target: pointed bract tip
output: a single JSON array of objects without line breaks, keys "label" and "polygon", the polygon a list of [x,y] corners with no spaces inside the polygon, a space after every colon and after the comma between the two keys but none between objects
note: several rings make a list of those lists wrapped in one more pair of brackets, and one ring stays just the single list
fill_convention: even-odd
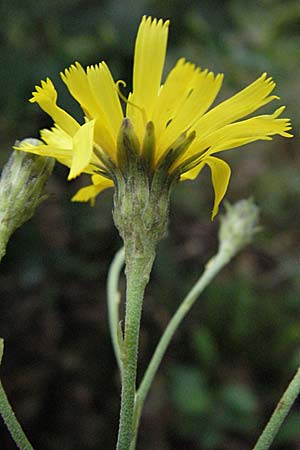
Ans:
[{"label": "pointed bract tip", "polygon": [[128,129],[133,129],[133,126],[131,120],[127,117],[125,117],[122,122],[121,125],[121,129],[127,130]]},{"label": "pointed bract tip", "polygon": [[150,122],[147,122],[146,127],[146,132],[149,134],[153,134],[154,130],[154,123],[152,121],[148,121]]}]

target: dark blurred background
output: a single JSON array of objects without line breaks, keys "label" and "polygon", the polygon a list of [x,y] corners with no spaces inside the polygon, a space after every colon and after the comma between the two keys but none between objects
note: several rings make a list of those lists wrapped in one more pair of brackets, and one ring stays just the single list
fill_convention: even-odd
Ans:
[{"label": "dark blurred background", "polygon": [[[300,163],[299,140],[276,137],[272,143],[256,143],[223,155],[234,171],[226,199],[232,202],[251,195],[261,208],[262,230],[253,244],[236,257],[199,299],[170,346],[145,407],[137,448],[145,450],[241,450],[251,448],[284,389],[300,363],[300,286],[299,277]],[[66,182],[67,169],[58,164],[48,184],[49,199],[42,204],[32,220],[15,233],[1,266],[0,335],[5,338],[6,349],[1,371],[1,378],[17,414],[36,449],[49,450],[101,450],[114,448],[118,422],[120,383],[108,332],[105,284],[110,261],[121,244],[111,218],[112,191],[101,195],[93,208],[86,204],[72,204],[69,198],[89,180],[83,177],[71,183]],[[265,71],[274,77],[281,100],[264,111],[272,112],[278,105],[287,104],[286,116],[292,118],[295,136],[299,134],[300,74],[300,4],[298,0],[223,1],[141,0],[136,1],[50,0],[2,0],[0,4],[1,27],[0,32],[0,134],[1,164],[5,162],[16,139],[38,136],[38,129],[51,126],[51,119],[28,101],[35,84],[49,75],[59,90],[59,103],[80,119],[80,109],[70,97],[59,78],[59,72],[76,60],[86,66],[106,59],[116,79],[131,80],[135,34],[142,14],[171,19],[166,71],[182,56],[201,66],[226,75],[221,98],[228,96],[247,85]],[[151,282],[146,294],[141,337],[139,373],[140,377],[168,320],[217,248],[218,219],[210,223],[213,195],[209,172],[205,169],[197,181],[180,184],[173,194],[169,232],[159,248]],[[274,445],[274,449],[300,450],[300,402],[292,411]],[[1,425],[1,450],[16,449],[6,429]]]}]

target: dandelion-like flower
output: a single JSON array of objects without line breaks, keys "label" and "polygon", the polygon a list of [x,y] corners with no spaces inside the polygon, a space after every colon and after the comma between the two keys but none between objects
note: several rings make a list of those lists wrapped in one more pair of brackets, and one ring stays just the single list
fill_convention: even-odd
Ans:
[{"label": "dandelion-like flower", "polygon": [[[168,177],[173,180],[195,179],[205,165],[210,167],[215,198],[212,216],[216,215],[220,203],[226,192],[231,172],[228,163],[215,156],[220,152],[259,140],[269,140],[276,134],[287,137],[292,137],[288,132],[291,128],[289,119],[279,118],[285,107],[280,107],[272,113],[245,118],[278,97],[271,94],[275,86],[274,81],[264,73],[254,82],[230,98],[211,108],[222,85],[223,75],[205,71],[184,59],[179,59],[162,84],[162,74],[165,60],[169,22],[148,17],[143,17],[138,31],[135,46],[132,91],[125,100],[119,89],[120,82],[115,83],[106,62],[85,69],[77,62],[61,74],[62,79],[73,97],[77,100],[84,112],[84,124],[80,124],[57,104],[57,93],[50,79],[41,82],[30,101],[35,102],[54,119],[53,129],[40,131],[44,143],[39,146],[24,145],[21,150],[52,157],[70,168],[68,179],[72,179],[84,172],[91,175],[92,185],[82,188],[72,199],[76,201],[91,201],[102,191],[116,184],[115,170],[121,170],[125,176],[129,166],[130,151],[138,157],[150,177],[163,166]],[[124,133],[131,136],[131,149],[124,152]],[[127,102],[125,117],[121,106],[120,97]]]}]

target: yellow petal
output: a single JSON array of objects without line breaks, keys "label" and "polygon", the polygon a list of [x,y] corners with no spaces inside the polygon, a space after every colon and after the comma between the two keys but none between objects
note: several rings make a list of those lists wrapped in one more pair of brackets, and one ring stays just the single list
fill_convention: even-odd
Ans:
[{"label": "yellow petal", "polygon": [[195,128],[197,134],[205,136],[227,124],[231,123],[252,113],[264,105],[279,97],[268,95],[274,90],[275,84],[265,73],[261,77],[244,89],[215,107],[197,121]]},{"label": "yellow petal", "polygon": [[[127,115],[131,120],[138,135],[141,141],[146,123],[144,123],[144,119],[147,121],[151,120],[152,110],[159,92],[166,51],[169,21],[159,20],[144,16],[139,27],[135,45],[133,76],[133,92],[131,98],[131,102],[139,107],[136,108],[130,104],[127,105]],[[141,108],[145,113],[145,119],[141,113]]]},{"label": "yellow petal", "polygon": [[204,167],[205,166],[205,162],[200,161],[198,165],[194,168],[188,171],[183,173],[180,177],[181,182],[182,181],[189,180],[194,180],[199,174]]},{"label": "yellow petal", "polygon": [[31,103],[37,102],[41,108],[43,110],[52,117],[52,118],[58,125],[61,128],[67,133],[73,136],[79,128],[80,126],[74,118],[61,108],[57,106],[56,102],[57,98],[57,93],[51,80],[47,77],[46,81],[41,81],[41,87],[36,85],[36,91],[32,93],[33,96],[30,100]]},{"label": "yellow petal", "polygon": [[95,122],[94,131],[94,139],[95,143],[99,146],[115,161],[117,160],[116,149],[116,137],[113,137],[106,126],[104,124],[102,118],[97,118]]},{"label": "yellow petal", "polygon": [[48,156],[56,158],[60,163],[68,167],[71,167],[73,151],[73,141],[72,137],[59,127],[56,125],[50,129],[52,130],[45,129],[41,130],[40,134],[42,139],[47,144],[42,144],[38,146],[33,146],[27,142],[23,142],[21,146],[16,148],[16,149],[43,156]]},{"label": "yellow petal", "polygon": [[226,192],[230,177],[231,170],[228,164],[222,160],[211,156],[208,156],[202,159],[197,166],[185,173],[181,175],[180,179],[183,181],[189,179],[195,179],[199,174],[205,165],[206,164],[210,167],[212,178],[212,182],[214,190],[215,196],[214,205],[212,213],[212,221],[216,214],[217,214],[219,205],[223,198]]},{"label": "yellow petal", "polygon": [[[70,168],[72,164],[73,154],[73,138],[69,135],[66,132],[56,125],[50,129],[52,130],[45,129],[41,130],[40,134],[42,139],[47,144],[42,144],[38,146],[33,146],[28,143],[24,142],[21,147],[22,148],[18,147],[18,149],[43,156],[50,156],[55,158],[61,163],[66,166]],[[91,164],[85,168],[84,173],[94,173],[95,169],[95,164],[101,166],[98,160],[93,153],[91,160]]]},{"label": "yellow petal", "polygon": [[285,108],[280,106],[273,114],[257,116],[246,120],[230,124],[213,133],[206,139],[206,143],[210,142],[210,148],[208,151],[209,154],[233,148],[237,146],[246,144],[255,140],[269,140],[272,136],[276,134],[288,137],[293,137],[288,132],[291,128],[289,119],[278,119],[278,116],[282,113]]},{"label": "yellow petal", "polygon": [[[170,92],[170,98],[166,97],[164,100],[165,105],[169,105],[169,98],[171,101],[175,93],[182,91],[181,83],[185,85],[185,91],[177,101],[177,108],[169,112],[169,116],[162,129],[157,144],[160,153],[170,146],[175,141],[179,134],[187,130],[192,130],[199,119],[207,110],[215,99],[222,85],[223,75],[220,74],[215,77],[213,73],[206,70],[202,71],[193,65],[193,70],[188,81],[184,76],[181,80],[177,77],[178,84],[173,86],[173,93]],[[161,95],[163,95],[163,91],[168,89],[168,78],[166,81],[166,89],[163,85]],[[181,66],[183,71],[186,68]]]},{"label": "yellow petal", "polygon": [[100,104],[107,119],[110,130],[113,136],[117,137],[123,118],[123,113],[115,84],[109,69],[106,64],[103,62],[95,66],[89,66],[87,69],[87,75],[91,91]]},{"label": "yellow petal", "polygon": [[210,167],[211,172],[212,180],[215,196],[214,204],[211,219],[213,220],[218,212],[219,205],[223,198],[227,190],[228,185],[231,173],[231,169],[230,169],[229,165],[222,160],[221,159],[209,156],[209,157],[205,158],[204,162]]},{"label": "yellow petal", "polygon": [[99,193],[108,188],[113,187],[113,181],[99,175],[96,175],[92,177],[93,184],[88,186],[81,189],[73,196],[72,201],[81,202],[94,201],[95,198]]},{"label": "yellow petal", "polygon": [[12,147],[16,150],[19,150],[38,155],[43,156],[48,156],[50,157],[67,159],[71,162],[72,154],[72,148],[62,148],[51,145],[43,144],[36,146],[33,145],[27,142],[23,142],[20,146],[16,146]]},{"label": "yellow petal", "polygon": [[48,144],[59,148],[65,148],[72,149],[73,144],[72,137],[57,125],[55,124],[50,130],[48,129],[44,129],[40,131],[40,135],[42,140]]},{"label": "yellow petal", "polygon": [[95,121],[89,121],[82,125],[73,138],[73,155],[71,169],[69,174],[68,179],[69,180],[74,178],[84,171],[85,168],[89,165],[93,151],[93,143],[94,125]]},{"label": "yellow petal", "polygon": [[195,71],[195,66],[181,58],[167,76],[165,83],[161,87],[154,109],[152,119],[155,124],[156,133],[159,138],[162,132],[167,126],[170,120],[174,118],[179,109],[184,99],[187,95],[189,91],[189,87],[194,77]]},{"label": "yellow petal", "polygon": [[[99,84],[99,69],[98,72],[94,67],[88,67],[88,75],[80,64],[77,62],[63,73],[61,73],[62,79],[73,97],[77,100],[84,112],[89,119],[96,119],[95,134],[95,139],[97,144],[104,148],[104,150],[112,156],[115,154],[116,138],[116,123],[114,127],[111,126],[111,119],[107,114],[107,109],[109,112],[109,106],[105,105],[101,100],[101,95],[106,95],[110,98],[112,94],[112,88],[109,84],[109,82]],[[101,87],[107,89],[110,87],[109,91],[105,94],[101,91],[97,92],[97,88],[101,89]],[[97,71],[96,80],[94,74]],[[108,78],[108,74],[106,72],[106,78]]]},{"label": "yellow petal", "polygon": [[[273,135],[277,134],[286,137],[293,137],[288,131],[291,129],[290,119],[278,119],[278,117],[283,111],[285,107],[279,107],[273,114],[257,116],[246,120],[223,126],[219,129],[214,131],[207,136],[196,138],[184,156],[178,161],[177,165],[194,155],[203,153],[203,157],[222,151],[231,149],[259,140],[271,140]],[[195,178],[197,175],[197,170],[196,168],[191,172]]]},{"label": "yellow petal", "polygon": [[96,118],[99,114],[99,106],[96,99],[91,91],[87,75],[85,71],[82,67],[79,62],[72,65],[62,73],[60,74],[63,81],[66,85],[68,89],[71,94],[81,106],[85,113],[89,118]]}]

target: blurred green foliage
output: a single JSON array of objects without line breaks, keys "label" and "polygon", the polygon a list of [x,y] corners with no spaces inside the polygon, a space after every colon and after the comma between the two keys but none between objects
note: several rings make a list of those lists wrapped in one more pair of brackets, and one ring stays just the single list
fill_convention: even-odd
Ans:
[{"label": "blurred green foliage", "polygon": [[[271,143],[257,143],[224,155],[234,169],[227,197],[231,202],[252,195],[261,208],[263,229],[253,245],[236,258],[199,300],[172,343],[147,403],[141,426],[139,448],[166,450],[241,450],[251,448],[285,387],[300,363],[300,290],[299,275],[300,243],[299,224],[300,214],[299,139],[287,140],[277,138]],[[84,177],[71,183],[66,183],[66,169],[58,165],[48,186],[49,200],[41,206],[34,219],[16,233],[1,267],[0,335],[6,339],[6,352],[1,370],[3,381],[17,413],[36,448],[47,450],[89,450],[113,448],[118,423],[119,381],[108,333],[105,299],[105,280],[110,260],[121,244],[111,219],[111,192],[105,192],[93,207],[72,203],[68,200],[86,181]],[[27,137],[38,137],[38,129],[51,125],[51,120],[35,106],[27,102],[34,85],[49,75],[59,90],[59,103],[80,119],[80,109],[68,95],[58,74],[77,59],[84,65],[106,60],[116,79],[125,79],[130,89],[135,32],[143,13],[171,19],[166,71],[182,56],[201,66],[226,73],[221,99],[240,89],[266,71],[276,80],[281,103],[287,105],[286,115],[292,118],[296,136],[299,128],[300,78],[300,5],[298,0],[206,0],[185,2],[181,0],[98,1],[90,0],[1,0],[0,11],[2,19],[0,33],[0,134],[1,162],[5,161],[15,140]],[[197,278],[205,263],[216,249],[218,218],[212,224],[209,219],[213,196],[208,173],[204,171],[196,182],[182,183],[173,194],[169,234],[159,247],[158,256],[145,302],[140,355],[140,374],[144,370],[159,337],[180,300]],[[296,404],[273,448],[295,450],[300,446],[300,409]],[[1,428],[1,449],[15,449],[5,429]]]}]

